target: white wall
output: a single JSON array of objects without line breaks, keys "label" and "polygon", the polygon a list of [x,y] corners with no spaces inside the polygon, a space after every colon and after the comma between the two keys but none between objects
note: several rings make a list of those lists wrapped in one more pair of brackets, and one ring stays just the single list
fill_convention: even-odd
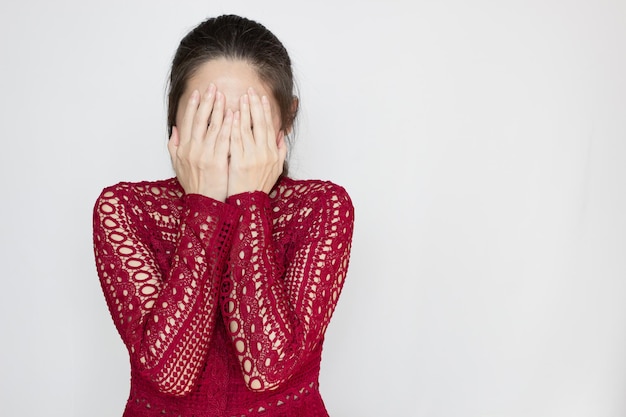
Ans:
[{"label": "white wall", "polygon": [[95,272],[91,247],[91,207],[101,188],[118,181],[163,178],[172,175],[165,146],[164,87],[170,58],[184,33],[207,16],[234,11],[262,22],[282,39],[292,54],[300,85],[303,114],[292,164],[296,176],[330,179],[345,186],[353,197],[357,216],[351,270],[336,314],[327,334],[321,388],[332,416],[452,416],[615,417],[626,415],[626,3],[620,0],[440,1],[338,1],[299,3],[291,1],[92,1],[65,0],[0,3],[0,114],[3,142],[1,149],[0,264],[0,407],[4,416],[120,416],[128,390],[128,359],[106,309]]}]

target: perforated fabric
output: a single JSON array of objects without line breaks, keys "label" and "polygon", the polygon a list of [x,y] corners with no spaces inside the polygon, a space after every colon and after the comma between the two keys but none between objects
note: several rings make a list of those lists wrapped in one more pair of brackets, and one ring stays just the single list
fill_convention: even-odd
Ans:
[{"label": "perforated fabric", "polygon": [[294,180],[282,177],[269,195],[262,192],[245,193],[230,197],[223,203],[198,195],[185,195],[176,179],[152,182],[121,183],[103,190],[94,207],[94,248],[97,268],[105,298],[115,324],[129,352],[131,367],[131,391],[124,416],[328,416],[317,388],[323,338],[338,299],[347,272],[353,226],[353,206],[344,189],[330,182]]}]

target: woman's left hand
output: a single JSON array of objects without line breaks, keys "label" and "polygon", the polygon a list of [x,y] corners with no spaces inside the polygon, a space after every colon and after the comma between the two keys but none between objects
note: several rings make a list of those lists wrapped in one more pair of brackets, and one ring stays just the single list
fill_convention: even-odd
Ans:
[{"label": "woman's left hand", "polygon": [[235,113],[230,136],[230,155],[228,185],[228,195],[230,196],[244,192],[259,191],[269,193],[282,172],[287,150],[283,132],[275,133],[270,102],[266,96],[260,97],[251,87],[246,95],[242,96],[240,100],[240,110]]}]

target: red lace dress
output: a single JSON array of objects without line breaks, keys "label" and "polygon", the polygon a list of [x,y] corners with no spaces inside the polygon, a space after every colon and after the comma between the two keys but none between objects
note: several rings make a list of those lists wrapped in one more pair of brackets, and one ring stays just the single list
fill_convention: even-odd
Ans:
[{"label": "red lace dress", "polygon": [[330,182],[294,180],[282,177],[269,195],[262,192],[245,193],[230,197],[224,203],[199,195],[185,195],[176,179],[152,182],[121,183],[103,190],[94,208],[94,251],[100,281],[113,320],[129,352],[131,368],[131,389],[124,416],[195,417],[232,416],[328,416],[317,387],[324,334],[340,294],[348,266],[353,226],[353,206],[344,189]]}]

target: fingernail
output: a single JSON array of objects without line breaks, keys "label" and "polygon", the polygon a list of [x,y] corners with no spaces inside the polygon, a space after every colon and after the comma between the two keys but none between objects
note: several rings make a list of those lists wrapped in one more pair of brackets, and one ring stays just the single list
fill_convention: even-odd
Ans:
[{"label": "fingernail", "polygon": [[208,87],[207,90],[208,95],[213,95],[215,92],[216,87],[215,86],[212,82]]},{"label": "fingernail", "polygon": [[199,94],[198,90],[194,90],[191,95],[191,99],[194,101],[196,101],[198,98]]},{"label": "fingernail", "polygon": [[255,91],[252,87],[249,87],[248,91],[249,95],[254,95],[256,94]]},{"label": "fingernail", "polygon": [[269,104],[269,100],[268,100],[267,96],[263,95],[265,96],[262,96],[262,103],[267,104]]},{"label": "fingernail", "polygon": [[242,100],[244,104],[248,104],[249,102],[249,96],[247,95],[243,95],[242,98]]}]

